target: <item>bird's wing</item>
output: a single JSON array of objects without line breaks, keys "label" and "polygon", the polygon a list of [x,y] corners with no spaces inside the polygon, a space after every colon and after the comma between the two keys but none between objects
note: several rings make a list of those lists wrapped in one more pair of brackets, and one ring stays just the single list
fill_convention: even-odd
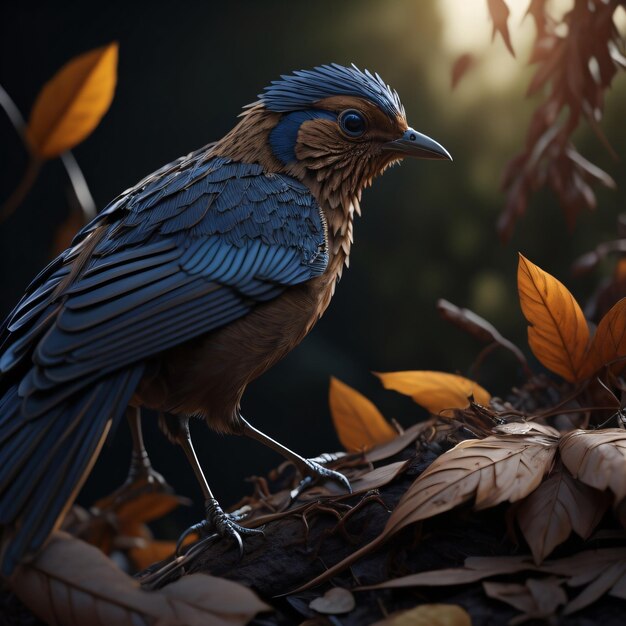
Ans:
[{"label": "bird's wing", "polygon": [[[20,395],[26,398],[26,414],[39,415],[95,379],[229,323],[249,312],[257,303],[271,300],[287,288],[323,273],[328,261],[324,222],[317,203],[304,185],[284,175],[264,174],[260,166],[229,161],[224,158],[203,159],[202,154],[177,163],[115,200],[75,239],[76,244],[39,276],[6,324],[5,352],[0,360],[0,370],[6,373],[32,358],[33,364],[20,385]],[[71,276],[73,266],[81,260],[81,249],[97,236],[82,270],[75,278]],[[70,283],[57,294],[63,281]]]}]

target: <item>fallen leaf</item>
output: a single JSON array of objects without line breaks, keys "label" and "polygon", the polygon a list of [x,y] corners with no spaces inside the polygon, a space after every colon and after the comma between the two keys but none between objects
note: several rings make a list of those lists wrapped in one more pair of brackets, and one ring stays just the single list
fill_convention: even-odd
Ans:
[{"label": "fallen leaf", "polygon": [[602,569],[598,576],[589,584],[585,588],[579,595],[569,602],[563,611],[565,615],[569,615],[586,607],[598,600],[604,595],[608,593],[617,597],[623,597],[623,591],[626,584],[626,561],[616,561],[607,567]]},{"label": "fallen leaf", "polygon": [[423,370],[419,371],[406,371],[386,373],[374,373],[380,378],[384,387],[412,397],[415,402],[437,416],[444,410],[466,408],[470,403],[469,397],[473,396],[476,402],[483,405],[488,405],[491,398],[490,394],[477,383],[461,376],[443,372]]},{"label": "fallen leaf", "polygon": [[353,594],[349,590],[337,587],[334,587],[325,593],[323,596],[316,598],[309,603],[310,608],[320,613],[334,615],[348,613],[354,609],[356,604]]},{"label": "fallen leaf", "polygon": [[372,402],[354,389],[332,376],[330,384],[329,397],[330,411],[337,434],[341,442],[348,451],[359,451],[394,439],[398,433],[385,419]]},{"label": "fallen leaf", "polygon": [[164,516],[182,505],[189,505],[189,499],[171,493],[154,491],[143,493],[132,499],[121,504],[115,511],[121,524],[140,522],[149,522],[160,518]]},{"label": "fallen leaf", "polygon": [[419,437],[421,433],[428,429],[433,427],[433,422],[429,420],[414,425],[409,428],[389,442],[375,446],[364,455],[366,461],[373,463],[388,459],[406,448],[411,444]]},{"label": "fallen leaf", "polygon": [[600,521],[609,504],[604,493],[573,479],[568,472],[558,468],[531,493],[520,504],[516,511],[516,517],[523,535],[530,547],[536,563],[540,563],[560,544],[567,540],[573,529],[582,539],[587,539]]},{"label": "fallen leaf", "polygon": [[[599,324],[591,343],[584,373],[585,377],[590,376],[606,365],[612,364],[611,370],[617,375],[626,366],[626,298],[622,298],[604,315]],[[620,358],[625,359],[615,363]]]},{"label": "fallen leaf", "polygon": [[424,604],[411,609],[393,614],[386,618],[371,625],[372,626],[472,626],[471,618],[467,612],[461,607],[457,605],[447,604]]},{"label": "fallen leaf", "polygon": [[525,614],[530,619],[545,619],[553,616],[560,605],[566,604],[568,599],[566,594],[562,587],[563,579],[549,577],[540,579],[528,579],[525,584],[484,582],[483,587],[487,596],[506,603]]},{"label": "fallen leaf", "polygon": [[520,254],[518,270],[518,287],[521,307],[524,315],[529,323],[528,332],[529,345],[537,358],[544,366],[571,382],[577,382],[585,378],[585,362],[589,337],[588,326],[580,307],[572,295],[564,285]]},{"label": "fallen leaf", "polygon": [[451,85],[452,89],[455,89],[463,77],[476,63],[475,57],[472,54],[466,53],[459,56],[453,64],[451,75]]},{"label": "fallen leaf", "polygon": [[232,581],[203,574],[191,574],[157,591],[144,591],[138,582],[117,568],[114,563],[95,548],[64,533],[57,532],[33,562],[19,567],[10,581],[11,588],[24,604],[44,622],[66,626],[101,625],[132,626],[145,623],[157,623],[163,626],[203,626],[209,623],[216,626],[246,625],[257,613],[271,609],[248,588]]},{"label": "fallen leaf", "polygon": [[563,436],[559,444],[561,459],[573,477],[590,486],[602,491],[608,488],[614,494],[616,503],[626,498],[626,431],[615,428],[589,431],[581,430],[575,430]]},{"label": "fallen leaf", "polygon": [[524,436],[491,436],[481,440],[466,440],[440,456],[420,475],[403,496],[386,524],[383,535],[394,533],[409,524],[432,517],[475,498],[474,509],[482,509],[494,506],[505,501],[514,502],[523,498],[536,488],[550,469],[557,446],[557,438],[540,435]]},{"label": "fallen leaf", "polygon": [[482,557],[483,560],[489,560],[479,568],[473,568],[468,565],[468,559],[466,559],[465,567],[431,570],[392,579],[377,584],[358,587],[356,591],[391,588],[402,588],[420,586],[432,587],[468,584],[494,576],[511,574],[523,571],[536,569],[530,557],[525,556],[517,557]]},{"label": "fallen leaf", "polygon": [[96,127],[112,102],[117,78],[116,73],[118,54],[118,44],[114,43],[91,51],[74,58],[64,66],[45,84],[37,97],[32,110],[26,131],[30,148],[34,155],[43,159],[55,157],[72,148],[85,139]]}]

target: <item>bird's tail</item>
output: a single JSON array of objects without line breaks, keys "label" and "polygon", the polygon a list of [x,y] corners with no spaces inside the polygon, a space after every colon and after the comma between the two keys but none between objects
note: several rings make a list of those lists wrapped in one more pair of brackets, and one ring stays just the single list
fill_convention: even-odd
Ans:
[{"label": "bird's tail", "polygon": [[24,416],[23,407],[24,400],[19,394],[18,385],[11,387],[0,400],[0,457],[4,462],[0,469],[0,525],[2,529],[0,563],[0,572],[8,577],[19,561],[37,551],[60,522],[81,487],[98,455],[107,434],[123,415],[142,374],[142,368],[138,366],[106,377],[82,390],[37,417]]}]

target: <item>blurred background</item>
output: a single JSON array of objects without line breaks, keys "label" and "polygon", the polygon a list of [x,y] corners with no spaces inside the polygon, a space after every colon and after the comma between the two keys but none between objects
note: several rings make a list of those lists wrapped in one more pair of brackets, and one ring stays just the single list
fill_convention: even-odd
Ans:
[{"label": "blurred background", "polygon": [[[571,277],[570,265],[577,256],[615,236],[617,215],[626,205],[626,167],[610,156],[589,128],[581,128],[573,139],[582,154],[617,180],[617,191],[598,189],[598,210],[582,213],[572,233],[550,191],[537,193],[507,246],[500,243],[494,226],[505,201],[500,186],[503,167],[521,148],[536,100],[524,97],[533,69],[526,63],[534,33],[532,21],[522,19],[529,0],[510,0],[509,26],[517,58],[510,57],[500,36],[493,42],[485,0],[320,0],[312,2],[168,2],[156,0],[149,2],[3,3],[0,13],[0,82],[26,117],[41,86],[71,57],[116,40],[120,43],[119,78],[113,105],[94,133],[73,151],[99,208],[152,170],[221,136],[233,126],[242,105],[254,100],[263,87],[282,73],[333,61],[375,70],[401,94],[410,125],[440,141],[453,155],[454,163],[409,161],[390,171],[365,192],[351,260],[327,314],[298,349],[247,390],[242,413],[257,426],[308,457],[339,448],[327,404],[329,377],[333,374],[374,400],[384,414],[406,426],[425,416],[411,401],[383,389],[370,371],[430,369],[467,374],[482,345],[438,317],[434,304],[441,297],[481,314],[526,351],[526,324],[519,310],[516,288],[517,251],[562,280],[583,304],[609,266],[604,265],[584,280]],[[4,317],[18,300],[27,284],[52,256],[61,227],[68,220],[67,177],[58,158],[47,163],[22,206],[0,226],[0,313]],[[249,490],[244,477],[263,474],[282,460],[254,442],[215,435],[199,422],[192,432],[210,484],[224,504],[232,504]],[[201,497],[182,453],[160,435],[153,419],[145,419],[147,444],[154,464],[178,490],[198,504],[166,522],[176,531],[201,516]],[[124,481],[131,441],[124,423],[102,455],[80,498],[87,504]],[[0,199],[7,198],[27,167],[27,155],[11,124],[0,114]],[[626,153],[626,79],[618,74],[608,95],[602,127],[622,159]],[[480,370],[479,382],[495,394],[503,394],[520,380],[517,364],[507,353],[495,353]],[[454,59],[469,51],[478,59],[454,91],[450,86]],[[566,10],[571,1],[555,2],[555,10]],[[622,9],[615,17],[623,29],[626,13]]]}]

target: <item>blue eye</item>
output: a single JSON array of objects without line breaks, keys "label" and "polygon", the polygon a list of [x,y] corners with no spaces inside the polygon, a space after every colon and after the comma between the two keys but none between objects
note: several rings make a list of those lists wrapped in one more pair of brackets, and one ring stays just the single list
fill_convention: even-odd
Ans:
[{"label": "blue eye", "polygon": [[357,137],[363,134],[366,129],[366,124],[362,115],[358,112],[354,110],[347,110],[342,112],[339,118],[339,122],[340,126],[345,133],[350,136]]}]

